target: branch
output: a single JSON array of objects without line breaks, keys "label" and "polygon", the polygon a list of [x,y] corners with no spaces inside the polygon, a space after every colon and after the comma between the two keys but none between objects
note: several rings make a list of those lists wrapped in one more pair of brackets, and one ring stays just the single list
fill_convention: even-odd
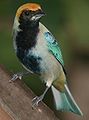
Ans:
[{"label": "branch", "polygon": [[11,78],[10,74],[0,65],[0,106],[4,107],[3,108],[13,119],[18,120],[58,120],[58,119],[54,114],[52,110],[47,107],[44,103],[40,103],[38,107],[36,109],[32,109],[31,102],[32,98],[35,96],[29,88],[27,88],[27,87],[22,81],[18,80],[16,82],[10,83],[8,82]]}]

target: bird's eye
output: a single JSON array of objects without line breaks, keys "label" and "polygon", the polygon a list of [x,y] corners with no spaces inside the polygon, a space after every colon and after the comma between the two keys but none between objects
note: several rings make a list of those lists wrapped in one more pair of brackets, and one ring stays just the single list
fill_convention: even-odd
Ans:
[{"label": "bird's eye", "polygon": [[23,13],[27,16],[29,16],[29,11],[26,11]]}]

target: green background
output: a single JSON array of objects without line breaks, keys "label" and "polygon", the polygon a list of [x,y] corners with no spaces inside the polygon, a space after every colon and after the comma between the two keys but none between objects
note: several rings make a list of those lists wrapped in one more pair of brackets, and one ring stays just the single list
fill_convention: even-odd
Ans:
[{"label": "green background", "polygon": [[[69,0],[0,0],[0,64],[3,64],[9,72],[13,73],[12,74],[23,70],[23,69],[16,56],[14,52],[13,46],[12,35],[12,31],[13,23],[16,11],[18,7],[24,3],[31,2],[35,2],[40,4],[47,15],[41,20],[44,25],[51,31],[61,45],[62,52],[66,68],[70,68],[70,66],[72,70],[72,66],[70,64],[74,62],[76,65],[76,60],[81,61],[82,61],[83,64],[88,64],[89,62],[89,0],[73,0],[75,1]],[[24,77],[24,80],[29,87],[38,95],[40,95],[45,87],[44,86],[40,81],[40,79],[36,76],[30,75],[32,76]],[[52,105],[51,106],[50,92],[49,92],[46,100],[48,105],[51,107]]]}]

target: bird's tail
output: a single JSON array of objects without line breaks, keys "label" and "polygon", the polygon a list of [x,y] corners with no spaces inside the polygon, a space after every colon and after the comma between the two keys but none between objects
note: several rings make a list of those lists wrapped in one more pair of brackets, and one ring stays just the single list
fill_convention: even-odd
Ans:
[{"label": "bird's tail", "polygon": [[63,93],[64,92],[60,92],[53,86],[52,85],[52,90],[54,98],[55,104],[57,110],[65,111],[69,111],[77,114],[83,116],[83,114],[80,109],[76,103],[69,90],[66,84],[65,85],[65,92]]}]

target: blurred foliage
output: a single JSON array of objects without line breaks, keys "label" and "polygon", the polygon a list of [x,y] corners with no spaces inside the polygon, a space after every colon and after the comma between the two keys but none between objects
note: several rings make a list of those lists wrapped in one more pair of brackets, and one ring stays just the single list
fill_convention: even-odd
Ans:
[{"label": "blurred foliage", "polygon": [[[81,51],[89,52],[89,9],[89,1],[87,0],[73,0],[75,1],[67,0],[65,1],[63,0],[22,0],[0,0],[0,57],[0,64],[4,64],[7,68],[10,71],[14,73],[23,69],[21,65],[16,57],[15,53],[14,53],[12,37],[12,29],[15,13],[18,7],[24,3],[29,2],[36,2],[42,5],[43,10],[44,10],[47,15],[42,19],[42,23],[51,31],[61,45],[63,55],[64,59],[66,65],[70,62],[73,54],[73,51],[76,51],[76,49],[80,49],[81,54],[83,52]],[[24,80],[37,94],[41,94],[42,93],[42,89],[43,87],[39,79],[36,78],[36,76],[30,76],[26,78],[24,78]],[[84,50],[86,49],[87,51]]]}]

